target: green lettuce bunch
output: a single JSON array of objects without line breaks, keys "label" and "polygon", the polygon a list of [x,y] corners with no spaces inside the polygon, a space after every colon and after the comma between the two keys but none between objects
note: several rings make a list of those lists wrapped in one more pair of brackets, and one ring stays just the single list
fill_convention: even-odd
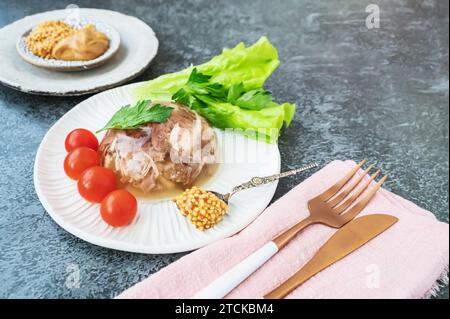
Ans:
[{"label": "green lettuce bunch", "polygon": [[271,44],[266,37],[261,37],[253,46],[247,47],[242,43],[231,49],[224,49],[222,53],[204,64],[190,67],[178,72],[167,74],[146,82],[134,89],[134,96],[135,100],[172,101],[179,102],[187,105],[207,119],[212,126],[223,129],[228,128],[240,129],[248,136],[260,138],[262,133],[266,141],[275,141],[284,122],[288,127],[295,114],[295,104],[288,103],[279,104],[273,101],[271,94],[263,89],[264,82],[279,65],[277,50]]}]

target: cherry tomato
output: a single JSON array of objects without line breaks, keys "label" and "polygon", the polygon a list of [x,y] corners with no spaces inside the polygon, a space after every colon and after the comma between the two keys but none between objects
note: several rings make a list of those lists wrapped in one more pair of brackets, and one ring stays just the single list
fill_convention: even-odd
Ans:
[{"label": "cherry tomato", "polygon": [[97,139],[95,135],[90,131],[85,129],[80,128],[72,131],[68,134],[65,140],[65,149],[69,152],[78,147],[87,147],[97,151],[99,144]]},{"label": "cherry tomato", "polygon": [[126,190],[121,189],[112,192],[105,197],[101,203],[100,213],[104,221],[110,225],[116,227],[129,225],[135,217],[137,209],[137,200],[131,193]]},{"label": "cherry tomato", "polygon": [[89,148],[85,147],[80,147],[71,151],[66,157],[64,161],[64,170],[67,175],[72,179],[76,180],[80,177],[81,173],[88,168],[95,166],[98,166],[100,162],[99,157],[97,152]]},{"label": "cherry tomato", "polygon": [[99,203],[111,192],[117,189],[117,181],[115,176],[112,170],[99,166],[95,166],[85,170],[81,175],[78,181],[78,190],[81,196],[85,199],[90,202]]}]

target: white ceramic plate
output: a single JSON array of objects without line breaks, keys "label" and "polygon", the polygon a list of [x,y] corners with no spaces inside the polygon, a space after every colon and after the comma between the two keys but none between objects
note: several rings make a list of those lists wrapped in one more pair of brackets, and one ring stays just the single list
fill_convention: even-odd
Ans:
[{"label": "white ceramic plate", "polygon": [[[119,107],[132,102],[130,91],[137,83],[102,92],[80,103],[62,117],[46,134],[37,152],[34,169],[34,178],[35,188],[41,202],[55,222],[72,234],[91,243],[109,248],[140,253],[172,253],[193,250],[236,233],[242,229],[257,217],[269,203],[276,189],[277,182],[256,188],[243,191],[235,195],[230,202],[229,212],[221,222],[213,228],[203,232],[196,229],[186,218],[182,216],[172,201],[154,201],[147,199],[139,199],[137,216],[130,226],[114,228],[104,223],[99,214],[99,205],[86,203],[77,192],[76,183],[66,176],[63,169],[63,163],[66,153],[64,146],[65,137],[71,130],[81,127],[94,131],[102,127]],[[217,130],[220,152],[226,161],[220,165],[218,171],[204,188],[225,193],[233,187],[254,177],[280,173],[280,157],[277,145],[256,141],[234,133]]]},{"label": "white ceramic plate", "polygon": [[78,72],[62,72],[52,71],[29,64],[21,58],[16,49],[17,39],[39,23],[48,20],[59,20],[68,13],[64,10],[50,11],[26,17],[0,29],[0,83],[21,91],[34,94],[64,96],[82,95],[101,91],[124,83],[139,75],[145,70],[156,55],[158,48],[158,41],[152,29],[142,21],[134,17],[107,10],[80,8],[79,13],[80,19],[84,19],[100,21],[113,27],[120,34],[120,46],[116,54],[104,64],[94,69]]},{"label": "white ceramic plate", "polygon": [[44,59],[32,53],[27,47],[26,42],[26,38],[33,29],[28,30],[18,38],[16,45],[16,49],[20,56],[27,62],[33,65],[56,71],[79,71],[91,69],[99,66],[105,63],[117,53],[120,45],[120,34],[110,25],[100,21],[80,18],[79,21],[73,22],[69,20],[64,20],[64,17],[60,17],[63,21],[74,27],[81,28],[88,24],[92,24],[97,30],[104,33],[109,40],[109,48],[101,55],[94,59],[86,61],[68,61],[53,59]]}]

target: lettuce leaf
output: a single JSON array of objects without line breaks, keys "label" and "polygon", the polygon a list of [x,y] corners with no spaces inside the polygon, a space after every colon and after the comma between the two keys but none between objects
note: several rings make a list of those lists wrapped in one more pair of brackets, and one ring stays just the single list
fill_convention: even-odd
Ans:
[{"label": "lettuce leaf", "polygon": [[[261,37],[258,41],[248,48],[242,42],[230,50],[225,48],[221,54],[202,64],[195,67],[201,73],[211,76],[209,81],[221,84],[228,89],[242,85],[245,91],[249,91],[262,88],[264,83],[267,79],[279,65],[278,53],[266,37]],[[295,114],[295,104],[286,103],[278,104],[272,101],[264,109],[250,109],[227,103],[203,96],[202,101],[206,103],[207,107],[195,109],[214,126],[219,128],[262,129],[274,129],[277,137],[284,122],[288,127]],[[156,101],[171,101],[174,94],[186,84],[194,67],[191,66],[181,71],[164,75],[149,81],[136,88],[133,93],[136,100],[150,99]],[[271,133],[269,138],[274,138]]]},{"label": "lettuce leaf", "polygon": [[241,133],[249,137],[265,140],[267,142],[274,142],[277,138],[284,122],[288,127],[295,113],[295,104],[288,103],[278,104],[272,101],[269,106],[260,110],[252,110],[244,109],[232,104],[217,101],[208,97],[200,97],[202,101],[206,103],[209,107],[199,108],[195,109],[199,114],[206,118],[213,126],[221,129],[234,128],[238,128],[243,129]]}]

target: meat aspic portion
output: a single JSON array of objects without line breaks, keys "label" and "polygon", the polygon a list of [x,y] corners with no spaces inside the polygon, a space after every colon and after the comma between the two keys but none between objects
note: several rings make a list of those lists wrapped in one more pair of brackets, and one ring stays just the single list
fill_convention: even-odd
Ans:
[{"label": "meat aspic portion", "polygon": [[191,185],[207,165],[215,163],[216,159],[217,140],[214,131],[204,118],[182,105],[173,103],[159,103],[164,106],[174,107],[172,114],[166,123],[148,123],[138,129],[128,130],[113,129],[108,130],[101,142],[99,149],[102,160],[102,165],[111,169],[119,176],[121,183],[128,184],[147,193],[153,190],[163,189],[174,184]]}]

